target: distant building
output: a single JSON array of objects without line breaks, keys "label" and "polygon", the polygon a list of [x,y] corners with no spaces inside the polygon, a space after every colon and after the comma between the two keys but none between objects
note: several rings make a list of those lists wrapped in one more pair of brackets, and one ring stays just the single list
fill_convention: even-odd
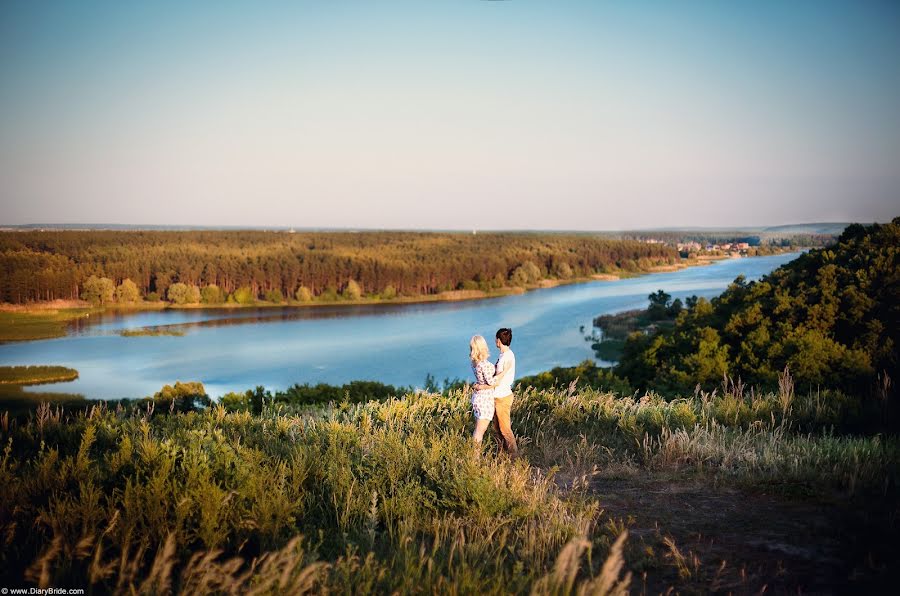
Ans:
[{"label": "distant building", "polygon": [[694,241],[693,242],[681,243],[677,243],[676,247],[679,252],[696,252],[701,251],[702,247],[698,242]]}]

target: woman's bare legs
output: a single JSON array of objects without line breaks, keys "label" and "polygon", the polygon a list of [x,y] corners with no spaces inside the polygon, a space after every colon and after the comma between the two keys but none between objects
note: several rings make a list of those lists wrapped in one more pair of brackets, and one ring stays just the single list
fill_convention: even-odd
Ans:
[{"label": "woman's bare legs", "polygon": [[487,420],[477,419],[475,429],[473,433],[473,440],[477,443],[481,443],[483,437],[491,422],[490,418]]}]

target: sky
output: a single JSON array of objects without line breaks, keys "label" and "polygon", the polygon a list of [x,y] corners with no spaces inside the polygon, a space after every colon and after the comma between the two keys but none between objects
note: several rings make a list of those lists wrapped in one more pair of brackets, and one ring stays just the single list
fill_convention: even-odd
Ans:
[{"label": "sky", "polygon": [[417,229],[526,229],[605,230],[686,226],[753,226],[826,221],[886,221],[900,214],[900,2],[799,0],[635,2],[509,0],[254,2],[45,2],[5,0],[0,5],[0,224],[61,223]]}]

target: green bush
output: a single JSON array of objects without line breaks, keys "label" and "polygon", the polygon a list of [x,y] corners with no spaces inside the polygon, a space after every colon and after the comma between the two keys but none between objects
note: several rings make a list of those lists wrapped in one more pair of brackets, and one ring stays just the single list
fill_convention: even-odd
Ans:
[{"label": "green bush", "polygon": [[252,291],[249,287],[241,287],[233,292],[232,297],[236,303],[245,305],[252,304],[256,302],[256,297]]}]

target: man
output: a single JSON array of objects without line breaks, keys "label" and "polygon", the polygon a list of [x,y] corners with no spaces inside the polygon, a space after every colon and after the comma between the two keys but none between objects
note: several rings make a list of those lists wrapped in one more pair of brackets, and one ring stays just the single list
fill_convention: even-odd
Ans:
[{"label": "man", "polygon": [[511,428],[511,419],[510,412],[514,395],[511,388],[515,377],[515,356],[510,347],[512,339],[512,331],[508,328],[501,328],[496,333],[496,346],[501,351],[495,366],[496,370],[492,383],[488,385],[475,385],[476,390],[488,388],[494,388],[495,410],[493,421],[495,428],[501,436],[501,442],[506,451],[514,458],[518,455],[516,440]]}]

